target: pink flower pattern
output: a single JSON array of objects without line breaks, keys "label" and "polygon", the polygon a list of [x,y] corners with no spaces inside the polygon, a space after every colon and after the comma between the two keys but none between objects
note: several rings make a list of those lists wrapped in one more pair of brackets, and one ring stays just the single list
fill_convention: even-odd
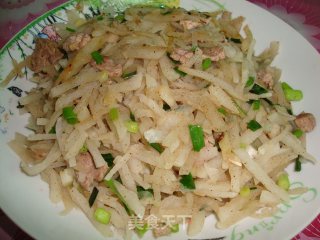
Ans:
[{"label": "pink flower pattern", "polygon": [[[302,34],[314,47],[320,51],[320,0],[247,0],[266,9],[281,18]],[[0,0],[0,13],[5,11],[7,14],[0,14],[0,32],[5,34],[0,34],[0,47],[4,46],[6,42],[10,40],[18,31],[45,12],[67,1],[65,0],[44,0],[40,1],[34,0]],[[6,240],[19,239],[31,240],[33,238],[30,237],[21,230],[0,210],[0,219],[1,223],[0,228],[0,239]],[[311,224],[291,240],[320,240],[320,215],[319,215]],[[41,30],[43,33],[52,38],[58,38],[50,28]],[[19,11],[19,14],[9,14],[14,11]],[[33,4],[37,6],[36,8],[32,8]]]}]

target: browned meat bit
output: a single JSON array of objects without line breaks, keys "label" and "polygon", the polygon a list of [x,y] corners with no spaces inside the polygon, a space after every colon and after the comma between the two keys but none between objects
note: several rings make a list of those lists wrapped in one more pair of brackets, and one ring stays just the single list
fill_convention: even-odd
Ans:
[{"label": "browned meat bit", "polygon": [[179,61],[183,64],[185,63],[194,55],[193,52],[184,50],[185,49],[177,48],[179,49],[174,49],[174,50],[171,54],[170,56],[173,60],[178,61]]},{"label": "browned meat bit", "polygon": [[260,71],[259,71],[257,75],[258,81],[259,81],[265,85],[268,89],[272,89],[274,84],[274,82],[272,74],[266,71],[267,70],[262,70]]},{"label": "browned meat bit", "polygon": [[96,181],[102,181],[107,171],[107,166],[104,166],[99,168],[95,168],[92,157],[87,151],[86,153],[82,153],[77,155],[76,160],[77,161],[75,169],[77,170],[77,178],[79,183],[84,189],[88,190],[95,180]]},{"label": "browned meat bit", "polygon": [[38,38],[37,40],[36,38],[36,44],[35,49],[29,60],[28,67],[33,71],[37,73],[41,71],[47,67],[50,67],[63,57],[63,53],[59,50],[58,45],[57,43],[51,40],[47,39]]},{"label": "browned meat bit", "polygon": [[65,41],[63,45],[63,49],[68,52],[70,52],[78,50],[84,47],[91,39],[90,35],[85,33],[78,33],[76,34],[71,36]]},{"label": "browned meat bit", "polygon": [[170,230],[169,226],[165,226],[163,227],[154,228],[153,230],[153,234],[155,238],[161,237],[162,236],[166,236],[170,234],[171,232],[171,228]]},{"label": "browned meat bit", "polygon": [[316,120],[314,116],[310,113],[303,113],[305,112],[301,113],[297,116],[296,115],[295,123],[299,129],[300,129],[305,132],[309,132],[313,130],[315,128],[316,124]]},{"label": "browned meat bit", "polygon": [[217,62],[217,61],[225,59],[226,56],[225,55],[224,49],[221,47],[218,46],[213,48],[208,49],[204,49],[203,52],[204,53],[203,56],[205,58],[209,58],[213,61]]},{"label": "browned meat bit", "polygon": [[106,56],[104,57],[104,61],[102,64],[98,64],[94,61],[91,62],[91,65],[95,68],[101,71],[105,70],[108,72],[108,76],[111,77],[120,77],[122,74],[122,68],[121,64],[115,64],[111,59]]}]

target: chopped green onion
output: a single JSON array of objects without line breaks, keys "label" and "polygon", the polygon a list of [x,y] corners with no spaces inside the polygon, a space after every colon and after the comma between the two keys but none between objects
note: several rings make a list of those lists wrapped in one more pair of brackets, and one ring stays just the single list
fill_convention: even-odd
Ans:
[{"label": "chopped green onion", "polygon": [[188,74],[178,69],[178,67],[175,67],[174,69],[179,75],[183,77],[187,75]]},{"label": "chopped green onion", "polygon": [[100,15],[100,16],[97,17],[97,20],[100,21],[104,19],[104,17]]},{"label": "chopped green onion", "polygon": [[54,126],[50,129],[49,134],[55,134],[56,132],[55,126]]},{"label": "chopped green onion", "polygon": [[250,196],[250,192],[251,192],[250,188],[247,186],[245,186],[241,188],[240,192],[240,196],[245,197],[246,197]]},{"label": "chopped green onion", "polygon": [[296,172],[300,172],[302,168],[302,164],[299,158],[298,157],[295,161],[295,170]]},{"label": "chopped green onion", "polygon": [[298,138],[300,138],[304,133],[301,129],[297,129],[293,131],[293,135],[294,135]]},{"label": "chopped green onion", "polygon": [[278,179],[277,181],[277,185],[280,187],[285,190],[288,190],[290,186],[290,182],[287,174],[281,174]]},{"label": "chopped green onion", "polygon": [[182,175],[181,180],[180,178],[180,183],[185,187],[183,188],[190,189],[195,189],[195,184],[191,173],[187,174],[189,175]]},{"label": "chopped green onion", "polygon": [[217,109],[218,112],[224,115],[228,114],[227,113],[225,109],[226,108],[221,107]]},{"label": "chopped green onion", "polygon": [[199,152],[205,145],[204,139],[204,135],[202,127],[198,125],[189,125],[189,131],[193,146],[193,150]]},{"label": "chopped green onion", "polygon": [[171,108],[168,104],[164,102],[163,106],[163,110],[167,111],[170,110],[171,110]]},{"label": "chopped green onion", "polygon": [[233,38],[229,38],[229,40],[235,43],[239,43],[238,44],[242,43],[241,40],[242,39]]},{"label": "chopped green onion", "polygon": [[80,153],[84,153],[88,151],[88,149],[86,145],[83,145],[80,150]]},{"label": "chopped green onion", "polygon": [[102,64],[104,62],[104,58],[103,57],[98,51],[95,51],[91,53],[92,58],[94,59],[97,64]]},{"label": "chopped green onion", "polygon": [[179,224],[178,223],[171,226],[170,227],[172,233],[176,233],[179,232]]},{"label": "chopped green onion", "polygon": [[125,15],[123,13],[119,13],[115,18],[115,20],[116,20],[121,23],[125,21]]},{"label": "chopped green onion", "polygon": [[255,120],[251,120],[251,121],[247,123],[247,128],[253,131],[255,131],[263,127]]},{"label": "chopped green onion", "polygon": [[111,216],[111,213],[102,208],[97,208],[95,212],[94,211],[94,216],[97,221],[103,224],[109,224]]},{"label": "chopped green onion", "polygon": [[284,83],[283,81],[281,85],[285,96],[288,101],[299,101],[303,98],[303,94],[301,90],[297,90],[293,89],[290,85],[285,82]]},{"label": "chopped green onion", "polygon": [[162,145],[158,143],[149,143],[150,146],[160,153],[161,153],[165,150],[164,149]]},{"label": "chopped green onion", "polygon": [[212,66],[212,60],[209,58],[207,58],[203,60],[202,63],[202,70],[206,70]]},{"label": "chopped green onion", "polygon": [[70,32],[76,32],[76,30],[72,28],[68,27],[66,27],[66,30]]},{"label": "chopped green onion", "polygon": [[288,114],[293,115],[292,109],[287,108],[289,109],[287,109]]},{"label": "chopped green onion", "polygon": [[246,88],[250,87],[254,84],[255,78],[251,76],[250,76],[247,81],[245,85]]},{"label": "chopped green onion", "polygon": [[119,192],[116,187],[114,183],[116,181],[112,179],[108,180],[105,180],[105,183],[110,189],[119,199],[123,204],[127,212],[130,216],[133,215],[133,211],[131,210],[123,197]]},{"label": "chopped green onion", "polygon": [[119,117],[119,112],[117,108],[114,108],[110,109],[110,110],[108,114],[109,118],[113,121],[117,120]]},{"label": "chopped green onion", "polygon": [[67,107],[64,107],[63,110],[63,117],[69,124],[73,125],[77,123],[78,123],[77,115],[76,114],[73,109],[75,109],[71,106]]},{"label": "chopped green onion", "polygon": [[94,187],[89,198],[89,206],[92,207],[94,203],[99,192],[99,190],[95,187]]},{"label": "chopped green onion", "polygon": [[129,120],[125,122],[125,126],[126,126],[128,132],[135,133],[137,133],[139,131],[139,127],[137,122],[130,120]]},{"label": "chopped green onion", "polygon": [[259,95],[263,94],[268,92],[266,89],[257,84],[254,84],[250,91],[248,92],[253,93]]},{"label": "chopped green onion", "polygon": [[121,77],[125,79],[127,79],[137,74],[137,71],[135,71],[131,72],[122,74],[122,76]]},{"label": "chopped green onion", "polygon": [[136,121],[135,118],[134,114],[130,111],[130,118],[132,121]]},{"label": "chopped green onion", "polygon": [[254,100],[252,104],[253,110],[259,110],[260,109],[261,101],[259,100]]},{"label": "chopped green onion", "polygon": [[148,198],[152,198],[153,196],[153,190],[151,189],[144,189],[143,187],[139,186],[137,186],[137,191],[138,197],[139,199]]},{"label": "chopped green onion", "polygon": [[149,230],[148,224],[146,222],[142,227],[138,226],[136,226],[135,230],[139,237],[143,237],[145,233]]},{"label": "chopped green onion", "polygon": [[197,50],[198,46],[197,45],[193,45],[191,49],[192,52],[195,52]]},{"label": "chopped green onion", "polygon": [[102,156],[105,161],[106,162],[107,162],[108,167],[112,167],[114,165],[113,160],[114,162],[114,158],[112,154],[110,153],[106,153],[108,154],[102,154]]}]

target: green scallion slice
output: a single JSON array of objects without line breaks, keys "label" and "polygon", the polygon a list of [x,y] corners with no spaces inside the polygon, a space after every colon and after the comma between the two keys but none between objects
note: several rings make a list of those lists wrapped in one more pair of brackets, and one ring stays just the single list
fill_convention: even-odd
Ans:
[{"label": "green scallion slice", "polygon": [[253,93],[259,95],[263,94],[268,92],[266,89],[257,84],[254,84],[250,91],[248,92]]},{"label": "green scallion slice", "polygon": [[300,172],[302,168],[302,164],[299,158],[298,157],[295,161],[295,166],[294,170],[297,172]]},{"label": "green scallion slice", "polygon": [[76,32],[76,30],[72,28],[68,27],[66,27],[66,30],[70,32]]},{"label": "green scallion slice", "polygon": [[91,55],[94,60],[97,64],[102,64],[104,62],[104,58],[103,57],[98,51],[95,51],[91,53]]},{"label": "green scallion slice", "polygon": [[149,145],[161,154],[164,150],[163,146],[161,144],[157,143],[149,143]]},{"label": "green scallion slice", "polygon": [[199,152],[205,145],[204,139],[204,135],[202,127],[198,125],[189,125],[189,131],[191,139],[193,146],[193,150]]},{"label": "green scallion slice", "polygon": [[128,132],[135,133],[137,133],[139,130],[139,126],[137,122],[130,120],[129,120],[125,122],[125,126],[126,126]]},{"label": "green scallion slice", "polygon": [[261,101],[259,100],[254,100],[252,104],[253,111],[254,110],[259,110],[260,109]]},{"label": "green scallion slice", "polygon": [[247,128],[253,131],[255,131],[263,127],[255,120],[251,120],[251,121],[247,123]]},{"label": "green scallion slice", "polygon": [[285,190],[288,190],[290,186],[290,182],[287,174],[281,174],[278,179],[277,181],[277,185],[280,187]]},{"label": "green scallion slice", "polygon": [[298,138],[303,137],[301,136],[305,133],[300,129],[297,129],[293,131],[292,134],[296,136]]},{"label": "green scallion slice", "polygon": [[290,85],[285,82],[281,82],[283,83],[281,85],[285,96],[288,101],[298,101],[302,100],[303,96],[303,94],[301,90],[297,90],[293,89]]},{"label": "green scallion slice", "polygon": [[187,75],[188,74],[184,72],[178,69],[180,68],[176,67],[174,69],[179,75],[183,77]]},{"label": "green scallion slice", "polygon": [[226,108],[221,107],[217,109],[218,112],[224,115],[228,114],[227,113],[225,109]]},{"label": "green scallion slice", "polygon": [[172,233],[176,233],[179,232],[179,224],[177,223],[178,224],[171,225],[170,228]]},{"label": "green scallion slice", "polygon": [[184,188],[189,189],[195,189],[195,185],[192,174],[190,173],[187,175],[182,175],[180,181],[180,182],[183,186]]},{"label": "green scallion slice", "polygon": [[122,74],[122,76],[121,77],[125,79],[127,79],[137,74],[137,71],[135,71],[131,72]]},{"label": "green scallion slice", "polygon": [[116,108],[112,108],[112,110],[111,108],[108,114],[108,115],[110,119],[110,120],[115,121],[119,118],[119,110]]},{"label": "green scallion slice", "polygon": [[71,106],[67,106],[69,107],[64,107],[63,110],[63,114],[62,112],[63,117],[69,124],[73,125],[77,123],[78,123],[78,121],[77,116],[73,109],[75,109]]},{"label": "green scallion slice", "polygon": [[142,226],[136,226],[135,230],[139,237],[143,237],[145,233],[149,230],[148,224],[146,223]]},{"label": "green scallion slice", "polygon": [[245,86],[246,88],[250,87],[254,84],[255,78],[251,76],[250,76],[246,82]]},{"label": "green scallion slice", "polygon": [[207,58],[203,60],[202,63],[202,70],[206,70],[212,66],[212,60],[209,58]]},{"label": "green scallion slice", "polygon": [[109,224],[111,216],[111,213],[102,208],[97,208],[94,213],[95,220],[103,224]]}]

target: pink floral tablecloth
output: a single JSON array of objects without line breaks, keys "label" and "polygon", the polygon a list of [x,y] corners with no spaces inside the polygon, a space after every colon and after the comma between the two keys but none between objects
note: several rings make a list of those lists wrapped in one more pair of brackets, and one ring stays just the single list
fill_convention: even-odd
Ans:
[{"label": "pink floral tablecloth", "polygon": [[[247,0],[262,7],[281,18],[302,34],[320,53],[320,0]],[[45,12],[67,1],[65,0],[0,0],[0,49],[8,41],[22,28]],[[0,240],[28,240],[32,239],[17,226],[0,210]],[[320,240],[320,214],[307,228],[306,228],[296,236],[292,240]]]}]

